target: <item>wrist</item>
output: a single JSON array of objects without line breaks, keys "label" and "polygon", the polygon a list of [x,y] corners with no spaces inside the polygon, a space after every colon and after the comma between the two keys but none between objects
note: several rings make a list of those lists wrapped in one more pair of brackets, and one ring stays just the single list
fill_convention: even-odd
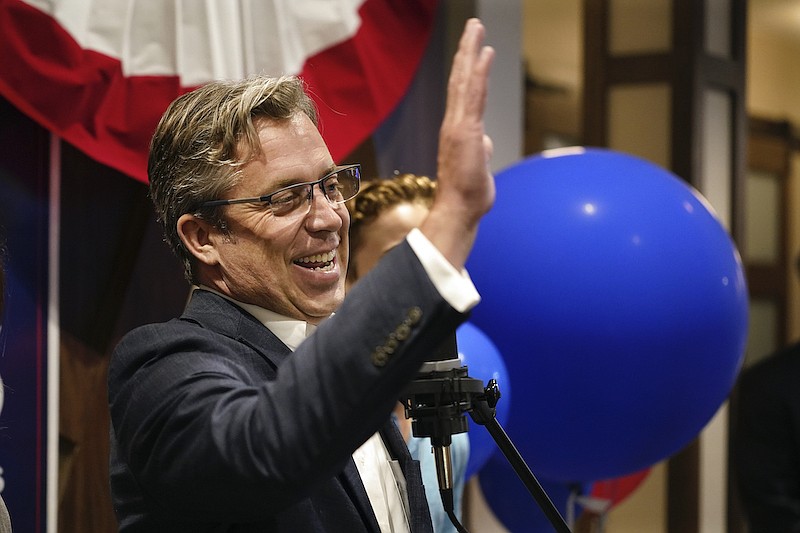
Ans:
[{"label": "wrist", "polygon": [[459,270],[463,269],[473,245],[477,233],[479,216],[468,215],[458,210],[441,209],[435,206],[419,229],[425,236],[439,251],[452,266]]}]

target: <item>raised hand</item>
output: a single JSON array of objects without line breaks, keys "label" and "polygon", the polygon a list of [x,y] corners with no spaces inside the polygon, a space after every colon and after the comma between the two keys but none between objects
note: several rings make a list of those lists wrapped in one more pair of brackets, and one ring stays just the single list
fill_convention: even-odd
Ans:
[{"label": "raised hand", "polygon": [[440,131],[437,175],[438,187],[435,203],[421,230],[456,268],[463,267],[473,244],[479,220],[492,206],[495,194],[494,181],[488,166],[493,146],[484,129],[484,113],[488,91],[488,78],[495,50],[482,44],[485,34],[485,28],[478,19],[470,19],[466,23],[453,64],[448,85],[445,114]]}]

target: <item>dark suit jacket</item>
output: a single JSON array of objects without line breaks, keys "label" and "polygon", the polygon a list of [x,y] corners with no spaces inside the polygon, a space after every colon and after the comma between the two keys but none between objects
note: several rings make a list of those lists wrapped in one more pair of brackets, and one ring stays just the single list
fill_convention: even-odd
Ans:
[{"label": "dark suit jacket", "polygon": [[389,417],[405,384],[414,377],[421,363],[466,317],[452,309],[436,291],[409,246],[403,242],[354,289],[338,311],[293,353],[248,312],[208,291],[196,291],[181,318],[139,328],[126,335],[114,351],[109,371],[109,399],[111,415],[111,484],[115,508],[122,532],[347,532],[378,532],[378,525],[350,454],[380,428],[392,454],[401,463],[408,487],[412,532],[432,530],[419,471]]},{"label": "dark suit jacket", "polygon": [[735,473],[741,499],[748,518],[750,533],[800,532],[800,344],[794,344],[765,359],[744,372],[740,378],[738,388],[738,419],[734,431],[733,452],[736,466]]}]

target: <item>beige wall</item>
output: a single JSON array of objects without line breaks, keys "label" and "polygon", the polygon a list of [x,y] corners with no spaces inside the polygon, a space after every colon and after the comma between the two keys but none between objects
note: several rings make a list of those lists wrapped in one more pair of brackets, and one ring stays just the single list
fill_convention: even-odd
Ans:
[{"label": "beige wall", "polygon": [[[777,120],[789,120],[796,132],[800,131],[800,50],[800,32],[791,32],[765,28],[753,23],[748,30],[748,49],[747,108],[750,115]],[[800,154],[795,152],[793,158],[792,173],[789,186],[789,259],[793,261],[800,251],[800,214],[797,207],[800,203]],[[791,339],[800,339],[800,284],[795,270],[789,265],[792,270],[789,292],[789,325],[788,332]],[[800,19],[800,10],[793,12],[780,11],[781,6],[775,4],[764,14],[751,17],[757,23],[764,18],[775,17],[780,18],[793,16]]]},{"label": "beige wall", "polygon": [[790,120],[794,125],[800,124],[800,49],[800,35],[789,35],[769,29],[750,26],[748,30],[747,79],[747,105],[749,113],[766,118]]}]

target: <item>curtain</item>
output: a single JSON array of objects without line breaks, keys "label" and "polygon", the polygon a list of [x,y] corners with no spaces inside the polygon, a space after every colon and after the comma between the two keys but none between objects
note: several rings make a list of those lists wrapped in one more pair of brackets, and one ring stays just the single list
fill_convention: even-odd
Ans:
[{"label": "curtain", "polygon": [[438,0],[0,0],[0,94],[32,119],[98,161],[145,183],[148,143],[157,122],[167,105],[180,94],[214,79],[236,78],[261,73],[272,75],[297,74],[304,79],[320,110],[321,130],[335,160],[340,161],[370,135],[399,102],[411,82],[433,28]]}]

